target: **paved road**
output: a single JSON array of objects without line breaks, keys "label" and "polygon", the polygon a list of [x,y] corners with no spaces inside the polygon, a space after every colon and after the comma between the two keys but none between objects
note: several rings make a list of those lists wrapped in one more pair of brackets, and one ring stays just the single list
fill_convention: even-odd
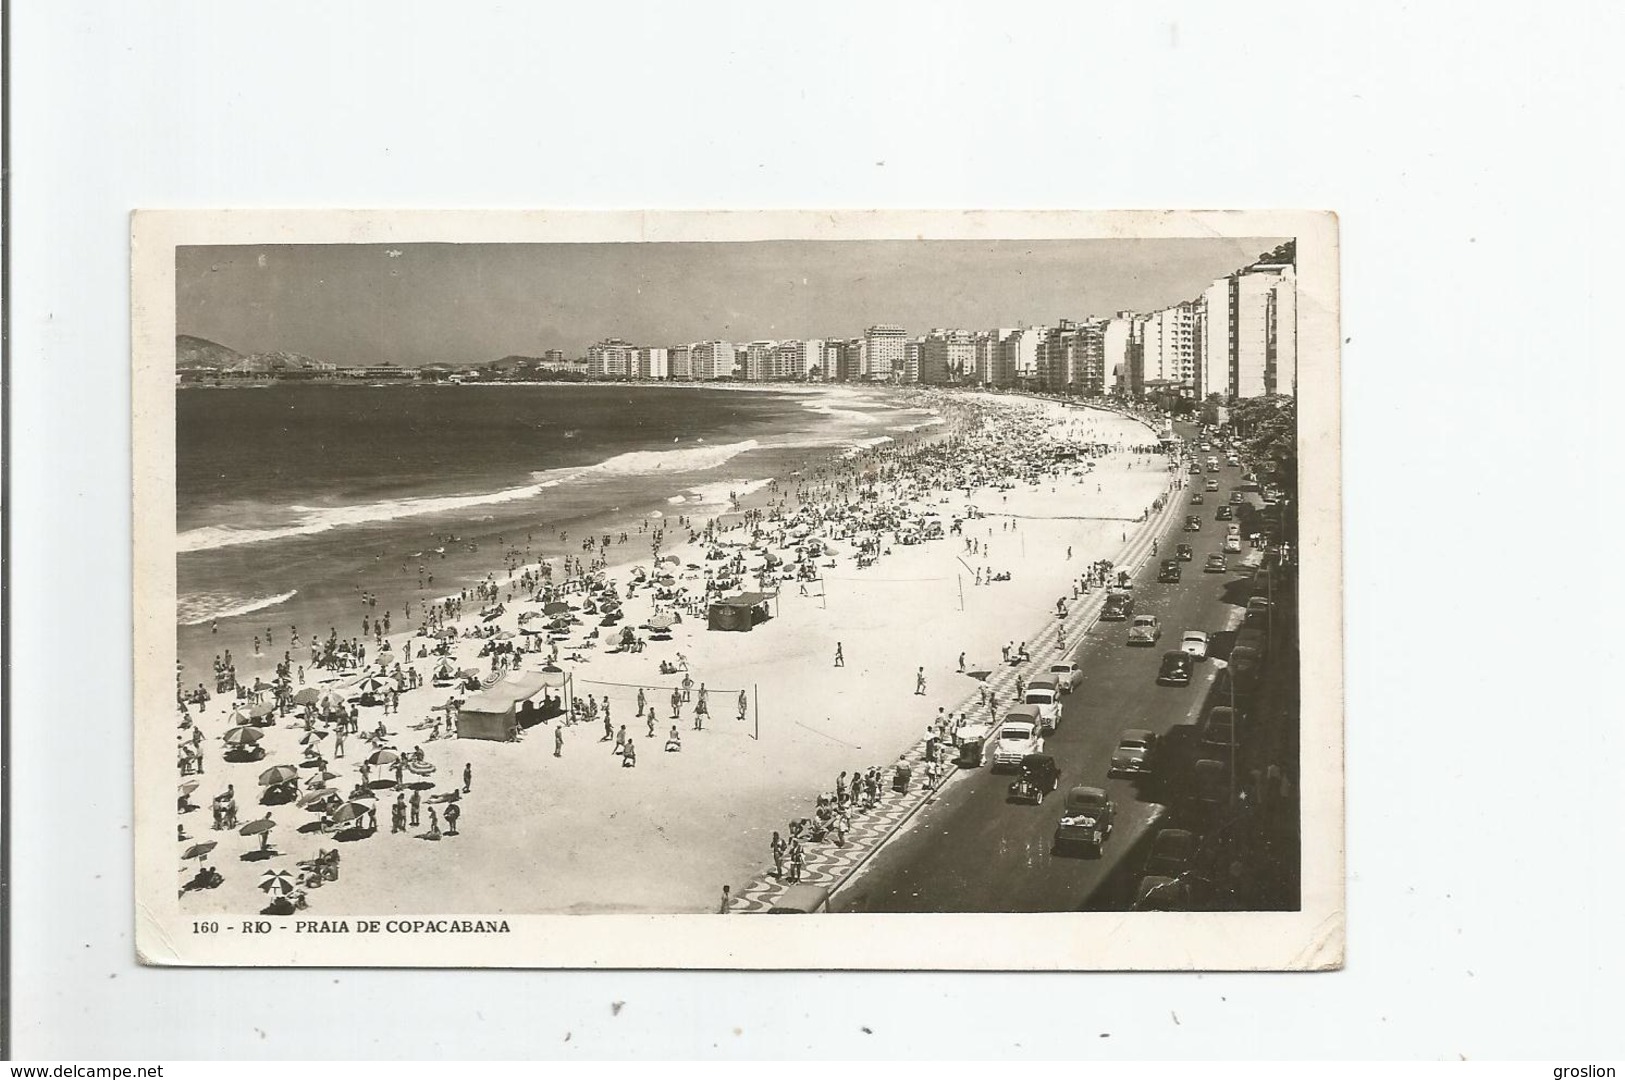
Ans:
[{"label": "paved road", "polygon": [[[1221,467],[1219,492],[1206,494],[1204,505],[1186,510],[1202,514],[1201,532],[1183,534],[1181,513],[1160,540],[1160,553],[1135,576],[1136,614],[1155,613],[1163,623],[1162,641],[1150,648],[1126,646],[1127,623],[1099,622],[1073,651],[1083,673],[1077,690],[1065,700],[1062,723],[1045,745],[1062,770],[1059,789],[1038,806],[1005,802],[1012,775],[985,768],[965,773],[874,858],[835,896],[835,910],[881,912],[1031,912],[1128,907],[1150,828],[1163,811],[1154,782],[1106,778],[1111,754],[1123,729],[1146,728],[1161,734],[1177,724],[1196,722],[1217,667],[1203,662],[1189,687],[1162,687],[1154,682],[1163,651],[1176,648],[1184,628],[1221,632],[1239,622],[1247,591],[1235,567],[1241,556],[1230,555],[1232,573],[1202,573],[1204,556],[1221,550],[1225,528],[1213,515],[1241,479],[1240,469]],[[1067,787],[1078,784],[1103,786],[1118,804],[1116,829],[1100,858],[1051,854],[1052,838]],[[1157,562],[1182,542],[1190,542],[1196,551],[1179,584],[1156,583]],[[1195,482],[1176,496],[1187,503]]]}]

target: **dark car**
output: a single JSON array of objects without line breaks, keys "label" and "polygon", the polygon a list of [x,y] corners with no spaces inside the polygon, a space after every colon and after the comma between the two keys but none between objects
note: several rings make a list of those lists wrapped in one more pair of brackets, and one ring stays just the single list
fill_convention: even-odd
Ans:
[{"label": "dark car", "polygon": [[1127,619],[1133,614],[1133,597],[1126,593],[1114,592],[1107,595],[1100,619],[1110,621],[1122,621]]},{"label": "dark car", "polygon": [[1114,826],[1115,804],[1102,788],[1081,786],[1070,789],[1065,800],[1065,809],[1054,833],[1053,850],[1058,853],[1077,846],[1099,855]]},{"label": "dark car", "polygon": [[1156,681],[1160,685],[1189,685],[1194,672],[1195,659],[1183,650],[1164,652]]},{"label": "dark car", "polygon": [[1228,567],[1226,555],[1219,553],[1207,555],[1203,569],[1205,573],[1226,573]]},{"label": "dark car", "polygon": [[1239,490],[1232,490],[1229,501],[1233,505],[1242,505],[1244,502],[1244,494]]},{"label": "dark car", "polygon": [[1180,543],[1176,549],[1176,557],[1182,561],[1191,561],[1194,557],[1194,549],[1190,544]]},{"label": "dark car", "polygon": [[1197,836],[1187,829],[1167,828],[1157,833],[1143,871],[1146,876],[1161,876],[1176,878],[1187,869],[1198,845]]},{"label": "dark car", "polygon": [[1205,501],[1204,495],[1199,491],[1193,494],[1190,501],[1192,505],[1203,505]]},{"label": "dark car", "polygon": [[1200,531],[1201,527],[1201,520],[1199,516],[1193,514],[1187,516],[1184,526],[1185,531]]},{"label": "dark car", "polygon": [[1230,521],[1234,520],[1234,510],[1232,506],[1225,504],[1218,507],[1215,514],[1215,520],[1220,521]]},{"label": "dark car", "polygon": [[1162,559],[1157,580],[1161,583],[1179,583],[1182,575],[1182,569],[1177,558]]},{"label": "dark car", "polygon": [[1046,754],[1028,754],[1021,760],[1019,777],[1008,787],[1007,801],[1024,802],[1041,804],[1045,797],[1057,788],[1059,771],[1054,758]]},{"label": "dark car", "polygon": [[1239,743],[1239,732],[1236,722],[1236,715],[1234,710],[1228,706],[1215,706],[1208,714],[1201,728],[1200,741],[1207,753],[1216,748],[1228,750]]},{"label": "dark car", "polygon": [[1148,775],[1152,770],[1152,759],[1155,753],[1157,737],[1153,732],[1143,729],[1128,729],[1123,732],[1113,754],[1108,772],[1108,776]]}]

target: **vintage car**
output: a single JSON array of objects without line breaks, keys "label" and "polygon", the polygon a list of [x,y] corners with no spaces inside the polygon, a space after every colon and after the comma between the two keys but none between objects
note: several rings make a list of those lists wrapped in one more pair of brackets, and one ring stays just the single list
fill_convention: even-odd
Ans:
[{"label": "vintage car", "polygon": [[1163,559],[1159,568],[1158,579],[1159,583],[1179,583],[1182,575],[1182,569],[1177,558]]},{"label": "vintage car", "polygon": [[956,736],[955,764],[962,768],[979,768],[982,764],[985,745],[991,730],[991,725],[986,723],[968,723],[959,729]]},{"label": "vintage car", "polygon": [[1223,504],[1216,508],[1215,517],[1215,521],[1232,521],[1234,518],[1234,509],[1231,505]]},{"label": "vintage car", "polygon": [[1058,784],[1059,771],[1053,756],[1036,753],[1024,756],[1019,764],[1020,774],[1008,787],[1007,801],[1040,804],[1046,796],[1055,790]]},{"label": "vintage car", "polygon": [[1204,573],[1227,573],[1228,565],[1226,556],[1220,553],[1212,553],[1205,558]]},{"label": "vintage car", "polygon": [[1159,685],[1188,685],[1193,677],[1195,661],[1189,653],[1181,650],[1164,653],[1156,680]]},{"label": "vintage car", "polygon": [[1113,753],[1108,776],[1148,775],[1151,771],[1156,742],[1155,734],[1145,729],[1128,729],[1123,732]]},{"label": "vintage car", "polygon": [[1239,738],[1239,731],[1236,723],[1235,712],[1230,706],[1217,706],[1210,710],[1200,730],[1200,743],[1206,753],[1218,748],[1227,751],[1236,745]]},{"label": "vintage car", "polygon": [[769,910],[768,914],[816,914],[828,912],[830,895],[826,887],[809,884],[795,884],[788,887],[773,903]]},{"label": "vintage car", "polygon": [[1055,853],[1076,848],[1080,848],[1098,855],[1112,832],[1115,816],[1115,805],[1102,788],[1079,786],[1070,789],[1067,794],[1063,814],[1056,828],[1053,841]]},{"label": "vintage car", "polygon": [[1191,561],[1194,557],[1194,550],[1191,544],[1184,543],[1179,543],[1176,549],[1176,557],[1182,561]]},{"label": "vintage car", "polygon": [[1210,643],[1210,638],[1206,632],[1198,630],[1185,630],[1181,636],[1181,650],[1197,661],[1207,659]]},{"label": "vintage car", "polygon": [[1047,677],[1035,677],[1027,687],[1024,696],[1023,704],[1035,710],[1038,716],[1040,732],[1046,734],[1054,730],[1059,724],[1061,717],[1060,692],[1055,682]]},{"label": "vintage car", "polygon": [[1184,531],[1200,531],[1202,525],[1201,518],[1197,515],[1187,515],[1184,525]]},{"label": "vintage car", "polygon": [[1261,647],[1248,644],[1237,644],[1232,648],[1228,658],[1228,666],[1230,677],[1238,689],[1249,690],[1260,673],[1263,662],[1263,653]]},{"label": "vintage car", "polygon": [[1231,492],[1229,498],[1230,505],[1238,506],[1243,504],[1245,500],[1244,494],[1238,489]]},{"label": "vintage car", "polygon": [[1239,535],[1232,534],[1226,536],[1222,545],[1222,550],[1226,553],[1240,553],[1242,549]]},{"label": "vintage car", "polygon": [[1190,503],[1193,505],[1203,505],[1205,501],[1203,493],[1198,491],[1191,496]]},{"label": "vintage car", "polygon": [[1133,613],[1133,597],[1126,592],[1114,591],[1107,595],[1100,618],[1104,621],[1122,621],[1128,619]]},{"label": "vintage car", "polygon": [[1246,607],[1245,624],[1249,626],[1263,626],[1267,624],[1271,605],[1269,599],[1263,596],[1253,596],[1248,599]]},{"label": "vintage car", "polygon": [[1198,838],[1192,831],[1176,828],[1164,828],[1157,833],[1146,861],[1143,873],[1148,876],[1162,876],[1176,878],[1186,870],[1198,847]]},{"label": "vintage car", "polygon": [[1152,646],[1160,639],[1162,631],[1160,620],[1154,615],[1142,614],[1134,617],[1127,639],[1128,645]]},{"label": "vintage car", "polygon": [[1049,677],[1054,680],[1060,692],[1064,695],[1073,691],[1081,677],[1081,671],[1076,663],[1068,661],[1052,664],[1049,670]]},{"label": "vintage car", "polygon": [[998,731],[994,747],[993,766],[995,770],[1019,768],[1021,761],[1029,754],[1042,752],[1043,742],[1036,713],[1029,709],[1019,708],[1010,712],[1005,718]]},{"label": "vintage car", "polygon": [[1205,481],[1204,490],[1210,492],[1217,492],[1219,488],[1218,480],[1214,478],[1210,478]]}]

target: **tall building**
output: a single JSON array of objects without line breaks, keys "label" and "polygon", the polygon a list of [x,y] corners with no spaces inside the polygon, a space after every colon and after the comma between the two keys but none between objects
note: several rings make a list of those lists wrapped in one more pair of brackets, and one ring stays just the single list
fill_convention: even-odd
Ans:
[{"label": "tall building", "polygon": [[977,336],[968,331],[956,329],[934,329],[920,341],[916,382],[932,385],[943,385],[971,381],[975,376]]},{"label": "tall building", "polygon": [[872,381],[889,381],[896,375],[901,375],[905,360],[906,331],[901,327],[892,325],[877,325],[866,329],[864,336],[866,367],[865,377]]},{"label": "tall building", "polygon": [[897,375],[897,381],[913,384],[920,382],[920,366],[923,338],[915,338],[904,341],[904,357],[902,366]]},{"label": "tall building", "polygon": [[1230,392],[1233,397],[1243,399],[1261,396],[1269,392],[1266,376],[1269,365],[1269,329],[1271,309],[1271,296],[1276,280],[1276,274],[1255,272],[1254,267],[1232,276],[1231,299],[1232,321],[1230,359]]},{"label": "tall building", "polygon": [[774,367],[776,373],[772,377],[777,379],[803,381],[814,377],[813,372],[822,370],[824,359],[824,343],[818,339],[782,341],[778,344]]},{"label": "tall building", "polygon": [[669,348],[668,353],[669,378],[679,380],[687,380],[693,378],[691,357],[692,345],[677,345]]},{"label": "tall building", "polygon": [[1214,393],[1228,397],[1230,393],[1230,370],[1231,316],[1231,277],[1215,280],[1203,293],[1200,304],[1201,316],[1197,364],[1196,395],[1201,400]]},{"label": "tall building", "polygon": [[839,343],[838,378],[842,381],[858,381],[867,380],[870,376],[870,369],[868,361],[868,344],[866,338],[854,338]]},{"label": "tall building", "polygon": [[977,385],[986,386],[994,385],[998,361],[999,331],[977,331],[973,338],[971,381]]},{"label": "tall building", "polygon": [[692,377],[697,380],[716,380],[733,378],[736,366],[736,350],[734,344],[724,341],[706,341],[692,344],[690,352]]},{"label": "tall building", "polygon": [[1035,327],[1009,330],[1005,332],[1000,344],[1000,385],[1035,385],[1038,381],[1038,355],[1039,343],[1047,332],[1047,328]]},{"label": "tall building", "polygon": [[669,376],[669,350],[664,347],[641,347],[637,348],[634,377],[641,380],[666,380]]},{"label": "tall building", "polygon": [[631,377],[636,367],[637,348],[622,339],[607,339],[588,347],[588,376],[597,379],[623,379]]},{"label": "tall building", "polygon": [[1295,267],[1285,266],[1271,289],[1268,319],[1269,342],[1266,352],[1266,392],[1295,397],[1297,384],[1297,320]]},{"label": "tall building", "polygon": [[774,340],[756,340],[743,347],[744,378],[749,381],[766,381],[776,378],[778,342]]},{"label": "tall building", "polygon": [[[564,352],[558,349],[549,349],[544,352],[541,359],[544,364],[551,364],[556,365],[566,363],[566,358]],[[556,367],[548,370],[557,370]]]}]

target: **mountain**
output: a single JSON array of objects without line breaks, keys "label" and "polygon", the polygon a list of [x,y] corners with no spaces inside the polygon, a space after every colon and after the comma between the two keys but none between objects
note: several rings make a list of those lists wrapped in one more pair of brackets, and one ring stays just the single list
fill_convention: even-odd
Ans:
[{"label": "mountain", "polygon": [[176,336],[176,370],[193,369],[228,369],[242,363],[245,357],[231,348],[206,339],[184,334]]}]

